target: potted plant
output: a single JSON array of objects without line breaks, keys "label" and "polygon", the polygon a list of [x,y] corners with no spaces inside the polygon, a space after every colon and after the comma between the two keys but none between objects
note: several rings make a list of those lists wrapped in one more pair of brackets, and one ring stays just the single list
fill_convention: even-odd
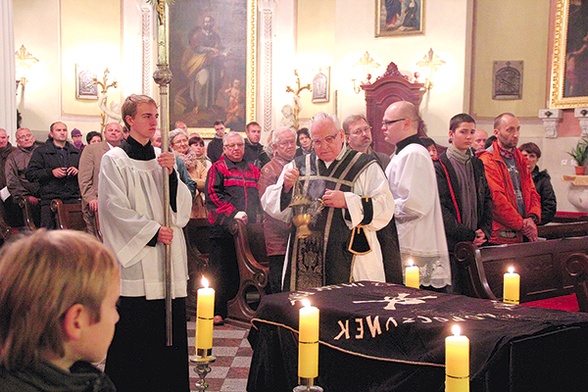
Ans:
[{"label": "potted plant", "polygon": [[576,171],[576,175],[584,175],[585,171],[585,166],[588,161],[588,140],[583,138],[578,141],[577,145],[573,148],[568,153],[576,162],[577,166],[575,167]]}]

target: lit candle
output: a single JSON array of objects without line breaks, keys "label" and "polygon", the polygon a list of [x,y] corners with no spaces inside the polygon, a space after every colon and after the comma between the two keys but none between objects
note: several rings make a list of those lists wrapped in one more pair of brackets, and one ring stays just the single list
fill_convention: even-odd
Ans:
[{"label": "lit candle", "polygon": [[208,287],[208,283],[207,279],[203,277],[202,280],[203,287],[197,290],[197,306],[196,317],[197,315],[195,338],[196,355],[202,357],[210,356],[212,352],[214,305],[215,293],[214,289]]},{"label": "lit candle", "polygon": [[318,377],[319,329],[319,309],[310,305],[309,301],[305,299],[303,302],[303,306],[299,311],[299,348],[298,375],[300,379],[313,379]]},{"label": "lit candle", "polygon": [[469,339],[465,336],[460,335],[461,331],[459,325],[454,325],[452,329],[453,336],[448,336],[445,341],[446,361],[446,365],[445,392],[469,392],[469,374],[470,370],[469,361]]},{"label": "lit candle", "polygon": [[405,269],[405,284],[407,287],[420,288],[420,272],[418,266],[413,265],[413,260],[409,258],[408,265]]},{"label": "lit candle", "polygon": [[507,273],[504,274],[503,300],[505,303],[514,304],[519,304],[520,294],[520,275],[514,272],[514,267],[510,266]]}]

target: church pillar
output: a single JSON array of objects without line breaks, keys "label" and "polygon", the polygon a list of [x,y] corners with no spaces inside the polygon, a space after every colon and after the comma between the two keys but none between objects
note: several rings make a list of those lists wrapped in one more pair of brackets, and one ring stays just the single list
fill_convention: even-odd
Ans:
[{"label": "church pillar", "polygon": [[2,80],[0,84],[0,127],[5,128],[8,134],[12,136],[10,140],[14,143],[16,128],[16,85],[15,62],[14,36],[13,13],[13,1],[0,1],[0,35],[2,38],[0,41],[0,73]]},{"label": "church pillar", "polygon": [[259,46],[258,50],[260,62],[258,68],[260,97],[257,112],[258,117],[257,122],[259,122],[264,132],[270,132],[273,128],[272,84],[273,64],[273,45],[275,8],[276,4],[275,0],[260,0],[258,6],[260,15],[258,27],[259,35]]}]

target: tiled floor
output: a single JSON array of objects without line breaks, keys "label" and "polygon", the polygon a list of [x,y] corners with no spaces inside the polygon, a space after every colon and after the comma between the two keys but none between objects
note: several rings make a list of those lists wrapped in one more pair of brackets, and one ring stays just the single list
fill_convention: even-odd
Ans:
[{"label": "tiled floor", "polygon": [[[216,361],[211,366],[212,371],[206,376],[206,380],[209,385],[207,392],[234,391],[242,392],[246,391],[247,378],[251,361],[252,350],[247,340],[248,329],[232,324],[226,324],[222,326],[215,326],[213,336],[213,350],[212,354],[216,357]],[[195,325],[194,321],[188,321],[188,333],[189,355],[194,355],[194,341]],[[199,380],[194,365],[190,363],[190,383],[192,391],[196,391],[195,383]]]}]

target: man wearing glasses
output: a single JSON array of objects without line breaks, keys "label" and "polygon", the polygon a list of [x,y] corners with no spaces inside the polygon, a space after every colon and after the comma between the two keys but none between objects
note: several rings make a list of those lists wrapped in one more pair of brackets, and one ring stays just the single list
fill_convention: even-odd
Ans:
[{"label": "man wearing glasses", "polygon": [[420,269],[420,285],[442,291],[451,284],[451,276],[448,252],[434,168],[429,154],[417,135],[420,118],[416,107],[411,102],[399,101],[390,105],[385,111],[382,122],[382,130],[386,142],[397,146],[386,169],[386,173],[396,206],[394,213],[397,225],[402,261],[405,266],[412,260]]},{"label": "man wearing glasses", "polygon": [[17,149],[7,156],[5,169],[6,177],[6,186],[11,196],[5,202],[5,207],[7,211],[7,216],[10,226],[19,227],[24,225],[22,210],[18,205],[18,201],[26,198],[31,206],[34,222],[37,227],[40,223],[39,194],[39,182],[29,182],[25,176],[26,171],[33,152],[38,146],[32,133],[29,128],[19,128],[16,132],[16,137]]},{"label": "man wearing glasses", "polygon": [[364,115],[360,114],[358,115],[350,115],[344,120],[342,125],[345,132],[347,145],[351,149],[373,156],[384,171],[390,161],[390,157],[384,153],[380,152],[374,151],[372,147],[372,128]]},{"label": "man wearing glasses", "polygon": [[386,263],[376,232],[390,223],[394,209],[394,202],[383,172],[373,157],[346,148],[344,144],[345,135],[336,116],[321,112],[311,118],[310,127],[313,150],[311,154],[299,157],[285,166],[276,184],[267,187],[261,201],[266,212],[275,218],[289,223],[292,218],[292,209],[288,207],[291,202],[302,198],[324,207],[316,210],[309,227],[313,234],[306,237],[291,235],[283,280],[283,289],[287,291],[362,280],[368,280],[384,282],[386,278]]},{"label": "man wearing glasses", "polygon": [[218,325],[222,324],[227,315],[227,302],[236,295],[239,287],[239,274],[233,236],[229,230],[229,223],[234,219],[240,219],[247,223],[256,223],[261,222],[261,210],[258,191],[258,183],[260,172],[256,166],[244,160],[245,144],[243,137],[237,132],[232,131],[223,136],[223,154],[219,160],[212,164],[208,172],[205,186],[206,198],[206,206],[209,211],[208,219],[211,226],[210,231],[210,248],[209,261],[215,281],[210,285],[216,289],[214,322]]}]

